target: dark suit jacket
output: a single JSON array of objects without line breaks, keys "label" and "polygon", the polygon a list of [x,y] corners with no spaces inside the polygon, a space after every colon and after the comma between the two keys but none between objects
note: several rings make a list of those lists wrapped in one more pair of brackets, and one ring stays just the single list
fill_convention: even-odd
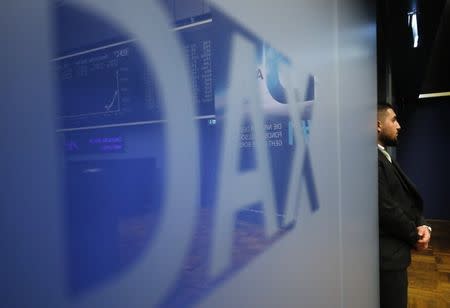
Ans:
[{"label": "dark suit jacket", "polygon": [[422,215],[423,201],[420,195],[414,185],[403,172],[395,161],[391,163],[382,152],[378,149],[378,161],[379,231],[380,263],[381,270],[401,270],[407,268],[411,261],[411,251],[418,239],[416,227],[426,224]]}]

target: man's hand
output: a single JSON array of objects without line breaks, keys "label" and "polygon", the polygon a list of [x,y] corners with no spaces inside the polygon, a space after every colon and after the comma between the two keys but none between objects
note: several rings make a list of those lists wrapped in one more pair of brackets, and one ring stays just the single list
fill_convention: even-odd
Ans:
[{"label": "man's hand", "polygon": [[427,249],[431,238],[431,234],[427,226],[423,225],[416,228],[419,236],[419,239],[416,244],[416,249],[419,250],[423,250]]}]

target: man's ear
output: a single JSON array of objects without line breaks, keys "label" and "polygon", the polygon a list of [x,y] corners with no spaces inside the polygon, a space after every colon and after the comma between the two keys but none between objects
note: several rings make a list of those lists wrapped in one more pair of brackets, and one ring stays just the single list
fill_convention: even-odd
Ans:
[{"label": "man's ear", "polygon": [[381,121],[379,120],[377,120],[377,132],[381,132]]}]

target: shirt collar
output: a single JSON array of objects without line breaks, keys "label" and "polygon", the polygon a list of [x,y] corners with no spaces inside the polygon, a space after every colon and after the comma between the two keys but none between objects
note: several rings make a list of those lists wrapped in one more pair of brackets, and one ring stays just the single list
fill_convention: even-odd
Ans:
[{"label": "shirt collar", "polygon": [[381,151],[386,157],[389,161],[390,162],[392,163],[392,159],[391,157],[385,148],[386,147],[381,146],[383,145],[377,144],[378,147]]}]

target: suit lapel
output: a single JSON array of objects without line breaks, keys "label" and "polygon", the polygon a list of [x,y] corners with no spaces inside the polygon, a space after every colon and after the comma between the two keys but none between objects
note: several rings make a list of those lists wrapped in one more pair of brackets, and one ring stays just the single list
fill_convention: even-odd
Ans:
[{"label": "suit lapel", "polygon": [[411,184],[404,173],[401,169],[397,162],[394,160],[392,160],[392,163],[394,171],[398,177],[400,181],[406,190],[411,192]]},{"label": "suit lapel", "polygon": [[378,159],[382,161],[390,171],[391,176],[396,176],[407,193],[411,197],[415,200],[416,207],[420,210],[422,210],[422,205],[423,201],[420,195],[415,186],[409,179],[405,173],[402,170],[396,161],[393,158],[391,164],[384,154],[378,149],[379,157]]},{"label": "suit lapel", "polygon": [[402,178],[406,183],[408,187],[408,189],[416,194],[418,194],[417,188],[416,187],[406,174],[404,173],[398,164],[394,159],[393,161],[394,165],[400,174]]},{"label": "suit lapel", "polygon": [[381,159],[388,165],[392,166],[392,169],[396,175],[399,179],[402,185],[405,189],[411,193],[418,194],[414,184],[413,184],[402,170],[398,164],[395,159],[391,158],[392,160],[392,164],[381,151],[382,150],[378,149],[379,155],[379,160],[381,156]]}]

